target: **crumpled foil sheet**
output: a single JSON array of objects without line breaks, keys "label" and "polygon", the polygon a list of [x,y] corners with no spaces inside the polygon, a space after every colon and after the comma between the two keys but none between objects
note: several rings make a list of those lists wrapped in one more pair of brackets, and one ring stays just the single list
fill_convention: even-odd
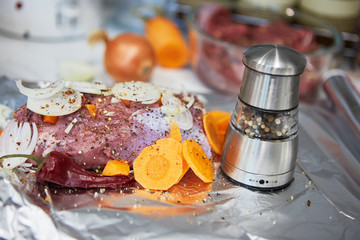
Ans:
[{"label": "crumpled foil sheet", "polygon": [[[204,201],[189,205],[180,205],[150,198],[136,190],[112,192],[89,190],[70,191],[37,184],[31,177],[23,184],[0,175],[0,238],[9,239],[190,239],[357,239],[360,235],[360,170],[359,155],[356,151],[360,142],[341,113],[330,111],[321,104],[309,105],[301,104],[299,117],[300,127],[300,143],[296,169],[293,182],[285,189],[274,192],[263,192],[253,191],[230,183],[218,168],[212,190]],[[1,98],[1,104],[12,99],[10,106],[15,108],[25,102],[15,90],[9,97]],[[0,81],[0,97],[16,88],[11,80],[3,77]]]}]

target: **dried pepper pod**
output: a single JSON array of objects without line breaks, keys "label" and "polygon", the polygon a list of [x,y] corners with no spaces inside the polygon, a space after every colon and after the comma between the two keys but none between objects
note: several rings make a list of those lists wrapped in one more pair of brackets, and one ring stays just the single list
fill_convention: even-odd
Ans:
[{"label": "dried pepper pod", "polygon": [[32,156],[34,155],[16,154],[8,155],[1,157],[1,160],[5,158],[24,157],[35,161],[38,165],[36,176],[37,180],[41,182],[49,182],[68,187],[76,187],[88,189],[89,188],[109,188],[114,189],[132,186],[136,181],[132,178],[124,175],[116,176],[102,176],[94,172],[86,170],[77,164],[69,157],[59,152],[53,151],[48,154],[44,157]]}]

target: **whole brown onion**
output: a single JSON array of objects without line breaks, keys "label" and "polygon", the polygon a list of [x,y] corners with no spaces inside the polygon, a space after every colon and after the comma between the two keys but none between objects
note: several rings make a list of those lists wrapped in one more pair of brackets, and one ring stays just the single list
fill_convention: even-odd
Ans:
[{"label": "whole brown onion", "polygon": [[148,40],[143,36],[133,33],[123,33],[112,39],[108,39],[107,34],[103,31],[98,31],[89,36],[89,42],[92,44],[101,40],[106,43],[106,47],[104,57],[104,64],[107,72],[116,82],[135,81],[149,81],[153,69],[156,63],[154,50]]}]

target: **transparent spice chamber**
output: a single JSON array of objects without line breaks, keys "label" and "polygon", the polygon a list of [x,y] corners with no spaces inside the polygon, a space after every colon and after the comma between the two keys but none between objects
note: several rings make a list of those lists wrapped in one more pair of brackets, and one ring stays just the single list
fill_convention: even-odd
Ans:
[{"label": "transparent spice chamber", "polygon": [[298,108],[286,111],[269,111],[252,107],[253,106],[248,105],[240,100],[238,100],[235,111],[234,112],[238,114],[232,114],[231,122],[232,126],[237,128],[238,131],[242,132],[242,134],[247,136],[251,138],[257,138],[263,140],[280,140],[289,138],[296,135],[298,132]]}]

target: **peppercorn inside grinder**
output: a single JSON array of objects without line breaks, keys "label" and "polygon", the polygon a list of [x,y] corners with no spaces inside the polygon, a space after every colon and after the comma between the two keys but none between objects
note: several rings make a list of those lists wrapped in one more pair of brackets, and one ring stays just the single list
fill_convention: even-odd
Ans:
[{"label": "peppercorn inside grinder", "polygon": [[280,189],[291,183],[294,173],[298,149],[298,115],[299,93],[300,75],[305,70],[306,60],[302,54],[290,48],[274,44],[259,44],[247,48],[243,54],[243,61],[245,68],[242,83],[235,108],[233,112],[225,138],[225,143],[221,163],[222,170],[230,179],[247,187],[263,190],[273,190]]}]

